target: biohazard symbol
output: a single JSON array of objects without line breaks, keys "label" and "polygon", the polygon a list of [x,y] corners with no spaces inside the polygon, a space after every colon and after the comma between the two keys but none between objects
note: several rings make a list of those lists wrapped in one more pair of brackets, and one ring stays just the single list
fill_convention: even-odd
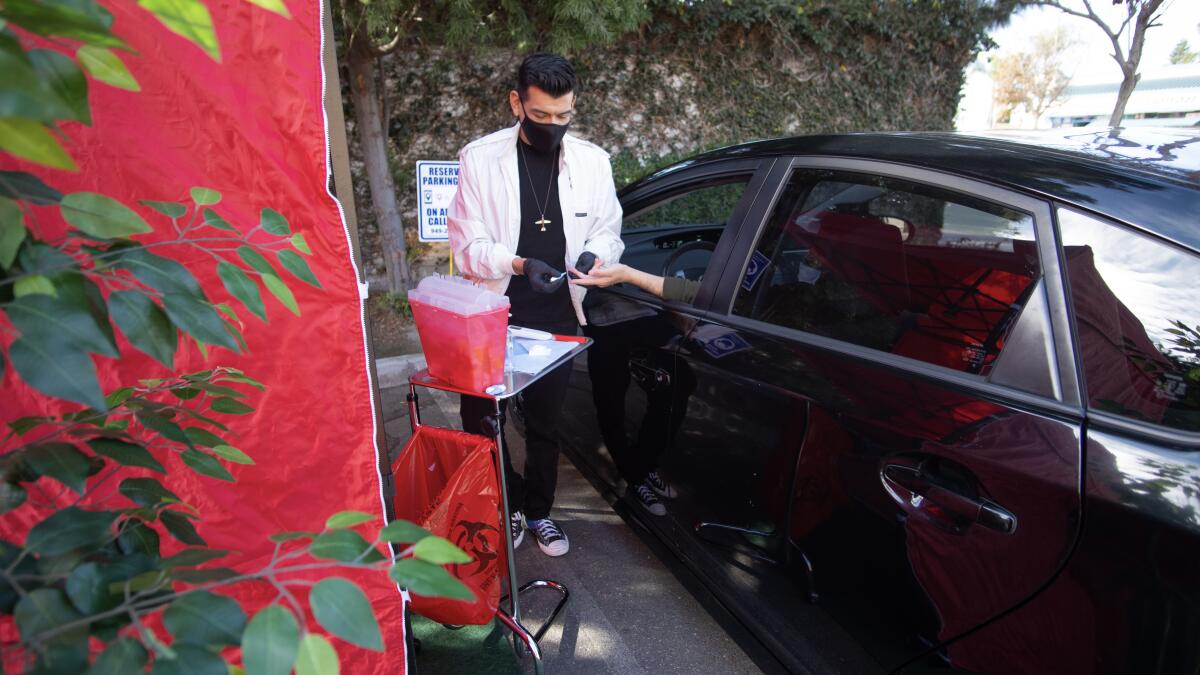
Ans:
[{"label": "biohazard symbol", "polygon": [[[451,540],[460,548],[472,556],[478,565],[473,571],[468,572],[466,576],[476,576],[490,567],[492,562],[498,559],[499,555],[489,539],[487,532],[500,533],[496,526],[483,522],[464,521],[460,520],[455,525],[451,533]],[[456,566],[457,571],[461,571],[461,566]]]}]

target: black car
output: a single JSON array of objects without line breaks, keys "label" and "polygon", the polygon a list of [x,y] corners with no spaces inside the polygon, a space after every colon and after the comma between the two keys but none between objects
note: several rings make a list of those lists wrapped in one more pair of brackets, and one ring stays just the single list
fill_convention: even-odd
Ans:
[{"label": "black car", "polygon": [[[701,282],[692,304],[665,301],[625,286],[591,292],[588,305],[604,307],[588,330],[600,348],[590,371],[619,385],[594,398],[583,376],[567,403],[572,460],[612,496],[625,493],[610,446],[658,471],[675,489],[664,516],[624,504],[623,512],[653,533],[790,671],[855,673],[941,669],[986,673],[1200,673],[1200,134],[1177,132],[1073,130],[1068,136],[980,137],[933,133],[817,136],[749,143],[701,155],[656,173],[623,189],[625,263],[646,271]],[[600,439],[596,409],[607,405]]]}]

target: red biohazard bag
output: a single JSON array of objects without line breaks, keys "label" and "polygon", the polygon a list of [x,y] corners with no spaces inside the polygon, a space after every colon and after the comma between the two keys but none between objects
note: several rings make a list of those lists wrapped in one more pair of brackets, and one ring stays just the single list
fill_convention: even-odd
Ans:
[{"label": "red biohazard bag", "polygon": [[411,608],[419,614],[444,624],[487,624],[494,616],[499,603],[502,579],[506,564],[504,539],[500,528],[499,503],[500,493],[493,456],[494,441],[482,436],[434,427],[420,426],[391,467],[397,488],[394,503],[396,517],[417,523],[434,534],[446,538],[471,555],[473,562],[448,566],[448,570],[474,592],[477,599],[473,602],[413,595]]}]

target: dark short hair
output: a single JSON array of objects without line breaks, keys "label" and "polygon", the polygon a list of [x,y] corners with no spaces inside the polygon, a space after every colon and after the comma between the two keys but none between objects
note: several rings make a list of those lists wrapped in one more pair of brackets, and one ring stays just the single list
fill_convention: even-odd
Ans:
[{"label": "dark short hair", "polygon": [[578,85],[574,68],[563,56],[545,52],[534,52],[525,57],[520,65],[517,76],[517,90],[522,100],[526,100],[529,87],[534,85],[556,99],[574,91]]}]

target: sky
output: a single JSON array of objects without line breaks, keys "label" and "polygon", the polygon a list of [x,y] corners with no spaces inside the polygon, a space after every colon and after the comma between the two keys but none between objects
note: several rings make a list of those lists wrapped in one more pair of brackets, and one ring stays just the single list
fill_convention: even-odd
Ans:
[{"label": "sky", "polygon": [[[999,49],[980,55],[983,60],[994,54],[1027,49],[1034,34],[1062,25],[1079,41],[1068,61],[1075,82],[1111,81],[1120,79],[1120,70],[1111,56],[1111,43],[1098,26],[1088,20],[1068,15],[1055,8],[1041,7],[1028,7],[1017,12],[1007,26],[994,30],[991,34]],[[1187,39],[1193,51],[1200,52],[1200,0],[1167,0],[1162,11],[1161,25],[1148,30],[1140,70],[1169,65],[1169,54],[1180,39]],[[1125,5],[1112,5],[1111,0],[1092,0],[1092,7],[1115,28],[1125,15]],[[1083,10],[1082,0],[1063,0],[1068,5]]]}]

